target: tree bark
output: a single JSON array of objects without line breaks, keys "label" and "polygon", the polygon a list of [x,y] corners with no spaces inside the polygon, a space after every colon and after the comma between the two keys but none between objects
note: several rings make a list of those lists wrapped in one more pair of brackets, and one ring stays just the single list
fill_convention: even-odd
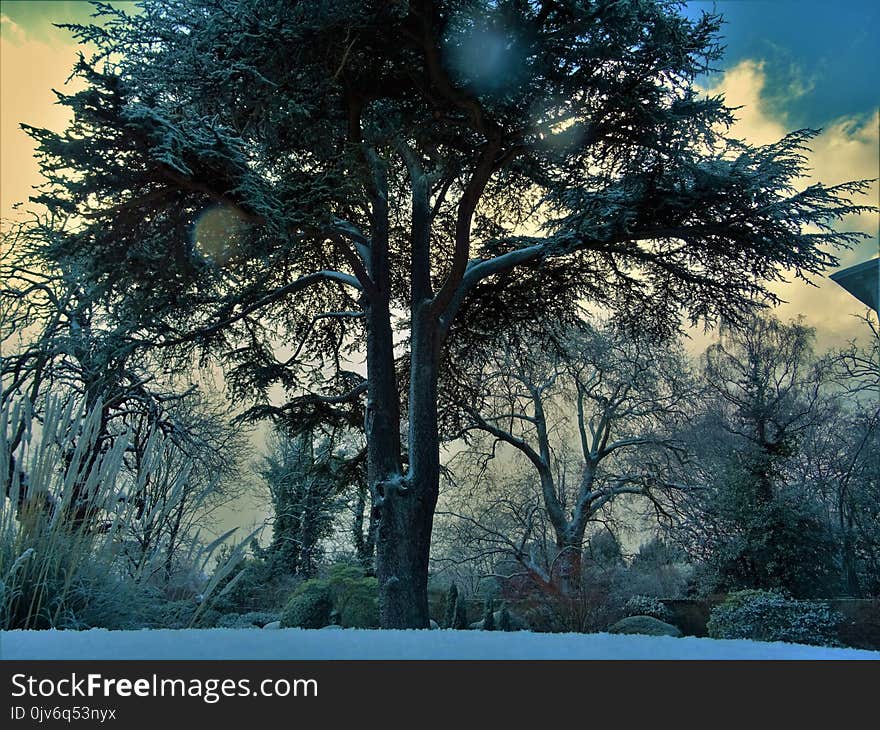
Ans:
[{"label": "tree bark", "polygon": [[414,311],[411,351],[411,372],[409,396],[409,466],[405,477],[397,476],[380,485],[378,502],[379,516],[377,539],[377,573],[380,595],[379,605],[380,623],[383,628],[428,628],[427,576],[433,517],[439,490],[439,442],[437,418],[437,329],[426,303]]},{"label": "tree bark", "polygon": [[379,585],[379,604],[380,622],[383,628],[408,628],[413,622],[409,606],[414,601],[410,593],[417,589],[417,561],[413,560],[412,529],[416,517],[406,505],[413,500],[403,500],[406,495],[401,475],[399,396],[394,368],[393,339],[387,298],[383,297],[367,306],[368,335],[367,342],[368,396],[365,421],[368,481],[373,502],[373,516],[377,523],[376,544],[376,574]]},{"label": "tree bark", "polygon": [[556,567],[554,579],[558,583],[560,591],[565,597],[577,597],[582,589],[582,539],[570,538],[562,541],[557,546],[560,551],[556,561]]}]

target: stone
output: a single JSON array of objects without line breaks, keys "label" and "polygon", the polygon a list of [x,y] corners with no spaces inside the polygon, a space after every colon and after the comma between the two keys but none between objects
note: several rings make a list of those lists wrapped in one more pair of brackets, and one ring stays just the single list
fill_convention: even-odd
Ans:
[{"label": "stone", "polygon": [[263,630],[276,630],[281,628],[280,621],[276,620],[268,623],[263,626]]}]

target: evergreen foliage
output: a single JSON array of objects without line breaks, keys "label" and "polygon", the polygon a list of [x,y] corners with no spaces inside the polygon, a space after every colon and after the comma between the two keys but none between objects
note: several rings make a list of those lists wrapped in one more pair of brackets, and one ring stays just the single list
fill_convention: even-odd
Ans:
[{"label": "evergreen foliage", "polygon": [[482,625],[482,629],[486,631],[492,631],[496,630],[495,620],[494,601],[491,599],[487,599],[485,604]]},{"label": "evergreen foliage", "polygon": [[272,574],[300,574],[309,578],[315,574],[323,556],[322,541],[331,535],[334,518],[344,505],[340,494],[346,485],[340,475],[343,460],[334,452],[332,441],[326,438],[316,443],[316,435],[307,430],[295,437],[276,434],[271,454],[265,459],[262,475],[269,487],[273,510],[272,539],[262,556],[268,562]]},{"label": "evergreen foliage", "polygon": [[713,609],[708,624],[709,637],[725,639],[749,639],[763,641],[778,641],[829,646],[838,646],[837,629],[844,618],[827,604],[819,601],[793,600],[778,592],[759,590],[743,590],[729,594],[723,603]]},{"label": "evergreen foliage", "polygon": [[506,605],[503,605],[501,609],[498,624],[498,630],[500,631],[507,632],[513,630],[510,613]]},{"label": "evergreen foliage", "polygon": [[456,608],[458,603],[458,589],[454,580],[450,585],[446,595],[444,613],[443,628],[454,628]]},{"label": "evergreen foliage", "polygon": [[454,605],[454,610],[451,628],[458,630],[467,630],[470,626],[470,622],[468,617],[466,601],[461,595],[458,595]]},{"label": "evergreen foliage", "polygon": [[321,628],[331,623],[331,616],[337,616],[341,625],[346,628],[378,628],[377,582],[375,577],[366,576],[361,566],[338,564],[331,567],[325,577],[311,579],[304,582],[295,590],[282,614],[281,626],[298,626],[304,628]]},{"label": "evergreen foliage", "polygon": [[293,627],[318,629],[330,624],[331,611],[333,610],[333,598],[328,585],[323,581],[310,580],[305,582],[298,587],[282,611],[280,621],[282,627]]}]

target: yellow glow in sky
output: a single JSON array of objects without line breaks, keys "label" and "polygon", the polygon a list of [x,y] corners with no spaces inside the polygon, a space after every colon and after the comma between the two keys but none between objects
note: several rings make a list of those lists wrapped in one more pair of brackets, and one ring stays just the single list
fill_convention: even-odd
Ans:
[{"label": "yellow glow in sky", "polygon": [[[65,88],[64,84],[76,59],[76,48],[68,32],[57,29],[37,35],[29,32],[3,12],[0,12],[0,215],[6,220],[14,215],[13,206],[27,199],[33,186],[41,182],[34,156],[34,144],[30,137],[19,127],[20,123],[58,130],[63,129],[70,118],[68,111],[56,103],[52,89],[74,90],[73,81]],[[8,3],[0,5],[4,11]]]}]

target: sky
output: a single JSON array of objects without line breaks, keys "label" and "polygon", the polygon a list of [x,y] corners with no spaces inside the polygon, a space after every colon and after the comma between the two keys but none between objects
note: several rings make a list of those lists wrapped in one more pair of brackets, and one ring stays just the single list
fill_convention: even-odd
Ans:
[{"label": "sky", "polygon": [[[880,115],[880,4],[863,0],[723,0],[719,2],[690,2],[684,12],[694,18],[704,11],[721,13],[726,21],[722,29],[725,56],[717,65],[719,72],[700,81],[704,89],[723,93],[731,106],[740,106],[733,134],[752,143],[771,143],[787,132],[806,127],[823,130],[812,146],[810,182],[833,184],[855,179],[873,179],[880,176]],[[786,302],[776,312],[786,319],[802,314],[816,330],[819,346],[838,345],[865,332],[854,316],[867,309],[836,284],[822,276],[813,288],[799,281],[774,288]],[[842,268],[878,256],[878,215],[870,213],[845,220],[842,227],[867,233],[872,237],[851,251],[838,253]],[[871,206],[880,202],[877,182],[863,201]],[[691,350],[700,350],[706,338],[695,335]]]},{"label": "sky", "polygon": [[[880,3],[857,0],[725,0],[688,3],[683,12],[696,17],[702,11],[718,10],[727,20],[722,32],[727,51],[714,75],[699,80],[706,92],[723,93],[730,105],[740,107],[732,134],[753,143],[773,143],[789,131],[805,127],[822,129],[809,159],[812,170],[810,180],[829,184],[880,177]],[[52,23],[87,22],[92,7],[84,1],[0,0],[0,215],[5,219],[16,215],[12,205],[26,199],[32,186],[39,182],[31,141],[18,127],[19,122],[60,130],[68,120],[64,109],[55,104],[51,88],[62,89],[76,58],[76,46],[68,31],[52,27]],[[863,314],[866,308],[827,277],[818,277],[812,287],[799,281],[774,287],[785,302],[776,313],[786,319],[802,314],[808,324],[816,328],[819,347],[841,344],[865,331],[854,315]],[[878,255],[878,215],[871,213],[844,221],[844,228],[863,231],[872,237],[853,250],[839,253],[842,268]],[[711,337],[694,330],[688,349],[695,353],[703,349]],[[880,203],[876,181],[863,203],[874,205]]]}]

